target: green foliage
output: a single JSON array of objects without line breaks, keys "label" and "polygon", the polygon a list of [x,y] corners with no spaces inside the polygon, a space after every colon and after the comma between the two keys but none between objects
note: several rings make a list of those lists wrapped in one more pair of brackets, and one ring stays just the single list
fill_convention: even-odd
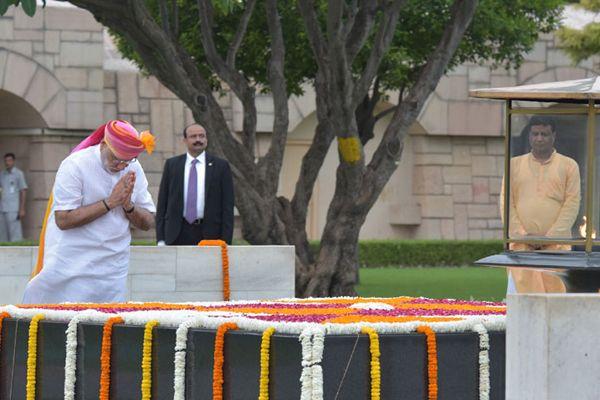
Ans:
[{"label": "green foliage", "polygon": [[[20,4],[27,15],[31,17],[35,14],[37,6],[36,0],[0,0],[0,15],[4,15],[7,11],[10,6],[13,5],[17,8]],[[43,8],[46,4],[46,0],[42,0]]]},{"label": "green foliage", "polygon": [[[470,265],[477,260],[490,255],[499,253],[503,251],[502,241],[498,240],[364,240],[359,242],[359,265],[366,268],[396,266],[406,267],[425,266],[459,266]],[[311,243],[311,249],[316,253],[319,243],[315,241]]]},{"label": "green foliage", "polygon": [[[571,58],[576,63],[582,61],[590,57],[600,53],[600,23],[593,22],[586,25],[581,29],[574,29],[564,26],[559,29],[557,33],[563,49]],[[600,0],[580,0],[578,6],[590,12],[596,13],[600,12]]]},{"label": "green foliage", "polygon": [[595,13],[596,13],[600,12],[600,1],[598,0],[580,0],[580,4],[583,8]]},{"label": "green foliage", "polygon": [[[315,76],[316,68],[312,58],[312,54],[302,23],[296,2],[292,0],[282,0],[279,8],[286,50],[285,68],[289,94],[302,94],[301,84]],[[267,68],[270,55],[270,46],[264,1],[258,0],[247,32],[237,57],[236,68],[244,73],[248,80],[255,83],[264,91],[268,90]],[[205,58],[201,41],[197,0],[178,0],[180,29],[178,37],[179,43],[194,57],[198,69],[202,75],[208,79],[214,90],[221,90],[221,82],[211,70]],[[221,56],[225,59],[228,48],[234,37],[244,8],[238,4],[232,7],[220,5],[215,2],[214,15],[214,41]],[[118,48],[125,57],[133,61],[141,70],[146,71],[142,60],[125,37],[111,30]],[[145,0],[156,21],[160,24],[160,14],[157,0]]]},{"label": "green foliage", "polygon": [[563,49],[571,58],[575,63],[582,61],[600,52],[600,23],[590,23],[581,30],[574,29],[566,27],[562,27],[558,32],[558,36],[561,42],[561,45]]},{"label": "green foliage", "polygon": [[[540,32],[550,32],[557,27],[561,10],[564,0],[481,0],[472,24],[458,50],[449,65],[449,69],[466,61],[479,62],[490,60],[497,65],[517,67],[522,60],[522,54],[532,48]],[[450,7],[454,0],[409,0],[402,10],[392,46],[381,64],[378,74],[383,89],[397,89],[410,84],[431,55],[450,16]],[[286,51],[285,70],[289,93],[299,95],[303,83],[312,81],[315,75],[316,67],[296,1],[292,0],[280,0],[279,5]],[[236,68],[244,73],[248,80],[264,91],[268,91],[267,67],[270,54],[270,39],[268,34],[264,0],[259,0],[256,6],[236,62]],[[215,90],[220,90],[220,82],[210,69],[204,57],[201,43],[196,0],[178,0],[180,23],[179,41],[194,58],[201,73],[209,79]],[[215,42],[220,53],[224,58],[243,12],[242,1],[222,0],[215,3],[214,26]],[[124,55],[135,62],[143,69],[143,62],[123,36],[112,32],[116,38],[117,46]],[[370,48],[369,41],[357,58],[353,66],[355,74],[363,70]],[[157,0],[145,0],[157,22],[161,23]],[[324,20],[327,2],[319,0],[320,19]]]}]

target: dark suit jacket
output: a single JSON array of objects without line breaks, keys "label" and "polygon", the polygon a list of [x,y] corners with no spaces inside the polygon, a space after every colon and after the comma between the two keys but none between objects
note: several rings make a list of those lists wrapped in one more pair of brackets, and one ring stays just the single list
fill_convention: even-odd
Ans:
[{"label": "dark suit jacket", "polygon": [[[206,152],[205,194],[204,218],[202,227],[204,239],[221,239],[230,244],[233,236],[233,215],[234,199],[232,174],[228,162]],[[183,191],[184,187],[184,173],[186,158],[186,154],[169,158],[165,163],[159,191],[156,218],[157,241],[164,240],[167,245],[172,244],[179,236],[182,224],[184,203]]]}]

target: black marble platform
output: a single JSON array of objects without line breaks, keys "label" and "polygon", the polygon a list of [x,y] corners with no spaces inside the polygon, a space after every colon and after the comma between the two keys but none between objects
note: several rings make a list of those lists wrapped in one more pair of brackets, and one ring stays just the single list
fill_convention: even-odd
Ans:
[{"label": "black marble platform", "polygon": [[[418,400],[427,398],[427,361],[425,336],[418,334],[380,334],[382,383],[381,388],[381,399]],[[370,387],[369,372],[369,340],[367,335],[326,336],[322,363],[324,379],[324,399],[364,400],[369,398]],[[475,400],[479,399],[478,384],[478,335],[474,333],[437,334],[439,373],[439,400]],[[258,399],[261,334],[230,330],[225,337],[224,398],[228,400]],[[111,399],[140,399],[142,344],[144,327],[114,326],[111,371]],[[2,328],[0,355],[0,400],[25,400],[27,345],[29,321],[23,320],[5,319]],[[66,323],[40,321],[38,334],[37,399],[63,399]],[[301,345],[296,335],[274,334],[271,343],[270,393],[272,400],[300,399]],[[186,399],[212,400],[212,375],[215,332],[201,329],[190,329],[188,339],[186,366]],[[98,399],[102,325],[81,323],[78,330],[76,399]],[[173,389],[175,329],[159,327],[154,331],[152,381],[152,399],[173,399]],[[505,396],[505,332],[490,332],[490,358],[491,400],[503,400]]]}]

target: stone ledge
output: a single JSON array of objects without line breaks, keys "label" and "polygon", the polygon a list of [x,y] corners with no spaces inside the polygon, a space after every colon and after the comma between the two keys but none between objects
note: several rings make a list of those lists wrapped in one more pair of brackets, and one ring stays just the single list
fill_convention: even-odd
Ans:
[{"label": "stone ledge", "polygon": [[[143,301],[203,301],[222,300],[222,269],[220,251],[219,247],[170,246],[166,247],[146,246],[132,246],[128,282],[128,300]],[[294,297],[295,267],[294,246],[229,246],[231,300],[242,299],[260,299]],[[37,247],[13,246],[0,247],[0,304],[17,304],[21,301],[24,289],[37,258]]]}]

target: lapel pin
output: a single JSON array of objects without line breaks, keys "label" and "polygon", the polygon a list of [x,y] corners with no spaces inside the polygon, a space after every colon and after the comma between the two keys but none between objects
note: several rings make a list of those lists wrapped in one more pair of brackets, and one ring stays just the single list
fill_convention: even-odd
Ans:
[{"label": "lapel pin", "polygon": [[210,162],[209,161],[208,166],[212,166],[212,162]]}]

